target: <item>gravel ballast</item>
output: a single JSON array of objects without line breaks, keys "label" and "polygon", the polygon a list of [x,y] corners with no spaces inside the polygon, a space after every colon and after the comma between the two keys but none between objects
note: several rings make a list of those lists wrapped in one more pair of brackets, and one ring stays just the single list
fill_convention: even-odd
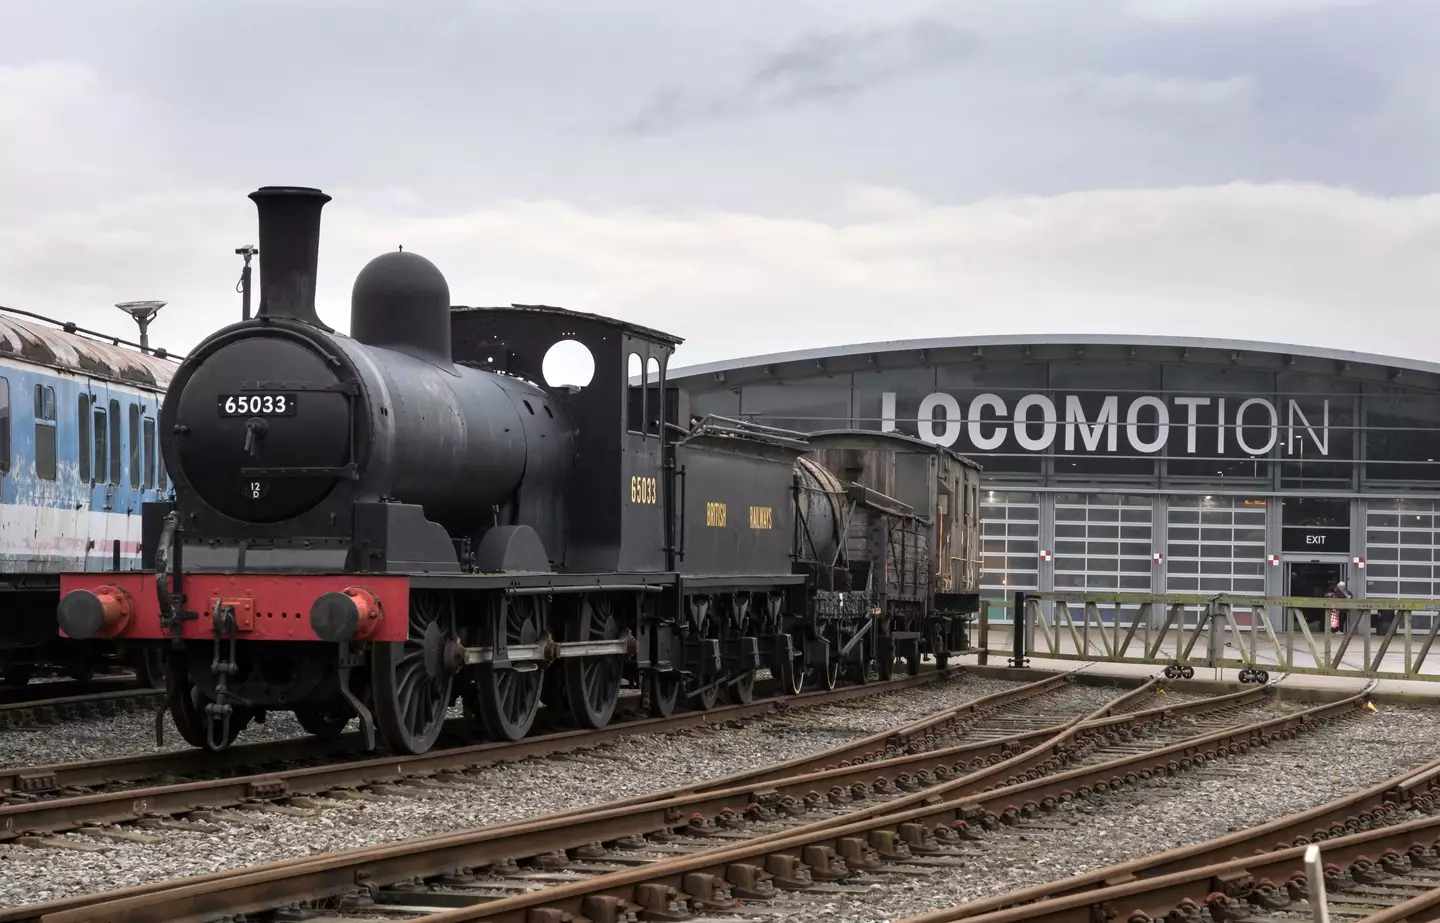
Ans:
[{"label": "gravel ballast", "polygon": [[964,867],[915,878],[889,876],[862,895],[833,895],[810,905],[801,917],[848,923],[882,923],[1008,892],[1214,838],[1296,813],[1382,781],[1434,759],[1434,752],[1416,743],[1440,736],[1440,710],[1380,706],[1379,713],[1364,713],[1324,729],[1214,765],[1215,778],[1191,772],[1160,781],[1154,788],[1134,789],[1107,796],[1105,802],[1082,802],[1043,817],[1046,825],[1075,823],[1066,829],[1014,828],[990,833]]},{"label": "gravel ballast", "polygon": [[[475,770],[477,780],[458,791],[435,790],[379,801],[337,802],[303,818],[251,811],[219,824],[217,832],[144,831],[161,839],[157,844],[136,844],[65,834],[56,839],[106,848],[96,853],[7,845],[0,854],[0,905],[12,906],[144,883],[491,824],[605,802],[734,773],[820,751],[1019,684],[967,675],[954,682],[746,721],[743,727],[717,727],[660,736],[625,738],[604,747],[558,758],[538,759]],[[48,729],[47,734],[65,738],[59,749],[45,749],[40,760],[20,756],[0,734],[0,755],[21,762],[66,760],[93,747],[92,756],[117,756],[128,743],[153,751],[153,716],[147,715]],[[1120,694],[1120,689],[1076,686],[1065,691],[1065,711],[1076,717]],[[263,728],[279,730],[291,718],[276,716]]]},{"label": "gravel ballast", "polygon": [[[167,711],[163,747],[156,747],[155,712],[147,707],[136,712],[104,718],[71,719],[53,726],[0,730],[0,769],[60,763],[80,762],[152,753],[192,749],[180,736]],[[237,741],[238,745],[303,736],[307,734],[289,712],[270,714],[264,724],[249,724]]]}]

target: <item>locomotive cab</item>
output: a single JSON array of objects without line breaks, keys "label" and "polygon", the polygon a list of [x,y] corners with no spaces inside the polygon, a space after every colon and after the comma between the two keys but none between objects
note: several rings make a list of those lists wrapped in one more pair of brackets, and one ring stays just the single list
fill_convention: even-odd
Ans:
[{"label": "locomotive cab", "polygon": [[599,316],[543,305],[513,305],[508,307],[452,308],[455,361],[537,382],[544,381],[544,358],[556,344],[570,339],[584,346],[594,361],[594,376],[586,386],[552,389],[550,393],[571,419],[586,421],[575,433],[575,473],[566,490],[568,509],[586,511],[570,520],[563,569],[574,572],[661,572],[673,566],[668,550],[674,543],[667,529],[663,491],[664,443],[679,407],[674,398],[665,401],[665,376],[672,353],[683,340],[659,331]]}]

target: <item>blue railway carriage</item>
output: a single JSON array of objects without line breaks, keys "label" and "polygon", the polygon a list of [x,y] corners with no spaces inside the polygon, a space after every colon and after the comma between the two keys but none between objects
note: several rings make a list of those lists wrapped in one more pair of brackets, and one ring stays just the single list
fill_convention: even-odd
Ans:
[{"label": "blue railway carriage", "polygon": [[60,572],[131,570],[140,566],[141,504],[164,499],[172,493],[158,447],[157,414],[175,364],[161,349],[147,354],[114,339],[22,312],[0,309],[0,684],[24,685],[37,670],[55,670],[82,680],[119,660],[135,668],[142,685],[164,685],[157,658],[105,639],[71,640],[56,632]]}]

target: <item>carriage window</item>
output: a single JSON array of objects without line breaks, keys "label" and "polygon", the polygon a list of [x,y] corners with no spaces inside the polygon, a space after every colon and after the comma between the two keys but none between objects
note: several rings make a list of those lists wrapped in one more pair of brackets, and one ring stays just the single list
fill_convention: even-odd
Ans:
[{"label": "carriage window", "polygon": [[143,460],[141,452],[140,409],[138,405],[132,402],[128,408],[129,470],[130,487],[137,490],[141,487],[141,476],[143,464]]},{"label": "carriage window", "polygon": [[157,456],[157,468],[158,488],[163,494],[168,488],[168,478],[164,460],[162,453]]},{"label": "carriage window", "polygon": [[8,473],[11,466],[11,429],[10,392],[8,378],[0,377],[0,477]]},{"label": "carriage window", "polygon": [[122,481],[123,467],[123,445],[122,424],[120,412],[120,404],[118,400],[112,399],[109,403],[109,439],[110,445],[109,464],[109,482],[118,486]]},{"label": "carriage window", "polygon": [[106,482],[106,474],[109,469],[109,452],[107,417],[106,411],[102,408],[96,407],[93,412],[94,457],[93,482],[101,485]]},{"label": "carriage window", "polygon": [[148,491],[154,488],[155,484],[156,455],[155,450],[155,420],[147,417],[143,422],[143,438],[145,463],[144,468],[144,489]]},{"label": "carriage window", "polygon": [[92,447],[91,439],[90,400],[89,394],[81,393],[78,399],[78,406],[77,451],[79,479],[82,483],[89,483],[91,478]]},{"label": "carriage window", "polygon": [[36,384],[35,389],[35,419],[52,421],[56,420],[55,401],[55,392],[53,387]]},{"label": "carriage window", "polygon": [[631,353],[628,360],[627,377],[627,431],[635,433],[643,433],[644,407],[644,367],[640,356],[636,353]]},{"label": "carriage window", "polygon": [[48,480],[55,480],[57,476],[57,429],[55,421],[55,393],[53,387],[36,384],[35,389],[35,465],[37,477]]}]

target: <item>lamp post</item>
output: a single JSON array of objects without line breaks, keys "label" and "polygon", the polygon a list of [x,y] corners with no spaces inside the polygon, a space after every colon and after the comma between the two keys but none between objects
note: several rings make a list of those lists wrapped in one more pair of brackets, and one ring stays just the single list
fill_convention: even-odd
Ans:
[{"label": "lamp post", "polygon": [[242,320],[248,321],[251,317],[251,260],[259,252],[257,247],[248,244],[236,249],[235,253],[242,256],[244,260],[241,277],[236,289],[242,294]]},{"label": "lamp post", "polygon": [[117,303],[116,307],[130,315],[138,325],[140,334],[140,348],[142,353],[149,353],[148,326],[160,309],[166,305],[167,301],[136,301],[132,302]]}]

